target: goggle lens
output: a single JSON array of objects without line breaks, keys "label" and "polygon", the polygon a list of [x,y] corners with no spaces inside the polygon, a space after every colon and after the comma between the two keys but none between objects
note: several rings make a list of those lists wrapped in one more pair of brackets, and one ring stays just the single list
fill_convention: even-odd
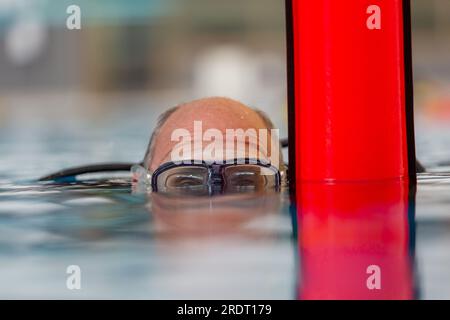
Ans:
[{"label": "goggle lens", "polygon": [[[221,182],[223,190],[229,192],[244,192],[257,191],[269,188],[273,188],[278,186],[278,179],[277,172],[272,168],[256,165],[232,165],[224,166],[221,171]],[[207,167],[199,166],[180,166],[171,168],[159,173],[156,180],[157,190],[161,192],[190,193],[207,193],[210,182],[211,172]],[[214,179],[215,185],[218,181]]]}]

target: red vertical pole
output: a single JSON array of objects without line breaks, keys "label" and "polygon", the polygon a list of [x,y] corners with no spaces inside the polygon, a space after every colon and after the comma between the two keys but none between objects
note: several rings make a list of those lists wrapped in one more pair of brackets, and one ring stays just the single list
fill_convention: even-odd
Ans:
[{"label": "red vertical pole", "polygon": [[290,179],[294,190],[296,181],[364,181],[399,179],[415,180],[415,158],[413,112],[410,24],[410,9],[409,0],[357,0],[347,1],[325,0],[286,0],[287,15],[290,137]]}]

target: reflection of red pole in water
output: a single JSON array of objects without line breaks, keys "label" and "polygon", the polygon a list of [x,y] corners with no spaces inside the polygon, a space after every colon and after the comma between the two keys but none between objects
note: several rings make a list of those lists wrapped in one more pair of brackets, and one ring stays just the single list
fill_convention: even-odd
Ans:
[{"label": "reflection of red pole in water", "polygon": [[288,49],[290,144],[290,163],[291,181],[333,181],[378,180],[409,177],[415,181],[415,164],[410,27],[410,0],[379,0],[375,1],[359,0],[344,1],[328,0],[286,0],[287,13]]},{"label": "reflection of red pole in water", "polygon": [[336,184],[302,183],[297,187],[298,231],[300,270],[298,299],[414,299],[413,269],[414,225],[409,224],[410,218],[412,223],[414,212],[413,199],[409,199],[408,183],[390,182],[388,183],[358,183]]}]

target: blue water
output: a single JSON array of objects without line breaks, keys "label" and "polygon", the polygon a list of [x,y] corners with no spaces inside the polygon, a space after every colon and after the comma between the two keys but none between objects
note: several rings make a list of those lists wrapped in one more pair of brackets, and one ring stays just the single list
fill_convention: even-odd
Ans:
[{"label": "blue water", "polygon": [[[128,177],[122,176],[106,180],[64,185],[41,184],[34,182],[39,176],[64,167],[104,161],[139,161],[144,152],[154,119],[154,112],[124,120],[122,115],[88,121],[76,120],[56,123],[37,118],[24,125],[18,122],[3,124],[0,131],[0,298],[186,298],[190,299],[201,298],[296,299],[303,284],[300,256],[296,239],[297,226],[289,210],[290,203],[287,193],[194,199],[165,199],[149,194],[134,192]],[[416,297],[424,299],[450,299],[450,175],[438,173],[420,175],[415,206],[415,231],[414,288],[417,292]],[[436,164],[446,159],[445,144],[449,135],[433,132],[418,139],[418,153],[433,172],[446,170]],[[66,268],[70,265],[79,265],[82,271],[82,290],[68,290],[66,286]]]}]

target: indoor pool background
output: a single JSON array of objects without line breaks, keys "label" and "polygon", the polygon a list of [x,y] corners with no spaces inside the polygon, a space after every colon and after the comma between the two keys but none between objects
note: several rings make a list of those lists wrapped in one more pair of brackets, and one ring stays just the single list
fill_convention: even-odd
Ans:
[{"label": "indoor pool background", "polygon": [[[284,1],[262,0],[138,0],[78,0],[82,14],[82,30],[69,30],[66,25],[68,0],[0,0],[0,298],[221,298],[284,299],[337,297],[450,299],[450,173],[450,129],[450,2],[446,0],[412,0],[417,156],[431,173],[420,175],[415,203],[405,203],[405,189],[389,186],[362,186],[350,191],[346,187],[313,191],[303,210],[314,214],[314,206],[323,215],[320,220],[307,213],[300,222],[291,215],[288,193],[233,198],[201,199],[161,199],[154,195],[133,192],[134,188],[124,176],[109,180],[70,185],[38,184],[36,178],[63,168],[99,162],[141,161],[158,114],[177,104],[206,96],[226,96],[265,111],[281,131],[282,138],[287,136],[285,15]],[[372,258],[383,258],[382,275],[383,295],[367,291],[365,263],[371,263]],[[78,265],[81,269],[81,290],[67,290],[68,265]],[[326,201],[317,200],[314,194],[329,196]],[[338,204],[350,210],[337,210]]]}]

